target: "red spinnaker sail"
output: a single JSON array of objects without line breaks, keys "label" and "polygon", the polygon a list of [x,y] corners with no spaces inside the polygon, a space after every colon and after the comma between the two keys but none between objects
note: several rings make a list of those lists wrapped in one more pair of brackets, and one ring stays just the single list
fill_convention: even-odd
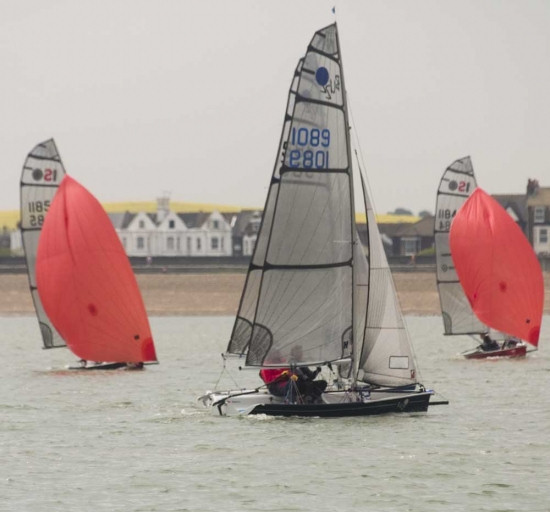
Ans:
[{"label": "red spinnaker sail", "polygon": [[73,353],[82,359],[107,362],[139,362],[156,361],[156,353],[146,312],[138,285],[126,254],[110,220],[100,204],[88,191],[72,178],[66,175],[61,183],[45,219],[38,246],[36,266],[36,275],[39,292],[46,313]]},{"label": "red spinnaker sail", "polygon": [[542,318],[544,297],[544,286],[541,268],[534,251],[519,227],[499,203],[478,187],[457,213],[452,223],[450,233],[450,249],[460,282],[477,317],[487,325],[494,329],[517,337],[537,346],[539,339]]}]

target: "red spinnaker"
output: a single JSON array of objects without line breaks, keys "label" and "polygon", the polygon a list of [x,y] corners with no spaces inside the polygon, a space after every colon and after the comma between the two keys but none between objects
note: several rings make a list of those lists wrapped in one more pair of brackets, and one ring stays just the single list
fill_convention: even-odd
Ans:
[{"label": "red spinnaker", "polygon": [[156,361],[156,354],[148,319],[138,285],[126,254],[111,221],[98,201],[88,191],[72,178],[66,175],[60,185],[45,219],[38,245],[36,265],[37,286],[46,313],[73,353],[85,360],[108,362],[139,362]]},{"label": "red spinnaker", "polygon": [[491,328],[525,340],[535,346],[538,345],[543,310],[544,294],[543,276],[539,262],[531,246],[519,227],[499,203],[478,187],[456,214],[451,226],[450,235],[450,249],[459,279],[472,308],[479,319]]}]

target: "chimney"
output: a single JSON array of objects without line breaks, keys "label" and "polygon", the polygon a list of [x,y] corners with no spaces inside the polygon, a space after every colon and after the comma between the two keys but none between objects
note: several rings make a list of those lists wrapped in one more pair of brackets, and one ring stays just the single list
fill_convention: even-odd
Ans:
[{"label": "chimney", "polygon": [[170,212],[170,200],[169,196],[164,196],[157,199],[157,222],[161,222],[167,217]]},{"label": "chimney", "polygon": [[536,195],[538,191],[539,187],[539,183],[537,179],[528,179],[527,190],[527,196],[530,197]]}]

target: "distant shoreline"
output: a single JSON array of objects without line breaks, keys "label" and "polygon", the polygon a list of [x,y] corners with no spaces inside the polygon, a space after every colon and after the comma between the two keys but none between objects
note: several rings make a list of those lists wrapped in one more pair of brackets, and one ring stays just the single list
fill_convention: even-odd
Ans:
[{"label": "distant shoreline", "polygon": [[[228,269],[222,272],[172,273],[137,273],[137,278],[143,297],[149,316],[231,316],[236,314],[246,276],[245,272]],[[434,272],[392,272],[403,313],[410,315],[440,315],[440,307]],[[29,290],[27,276],[23,272],[13,274],[0,274],[0,316],[23,315],[34,315],[34,308]],[[550,313],[550,273],[545,272],[545,313]]]}]

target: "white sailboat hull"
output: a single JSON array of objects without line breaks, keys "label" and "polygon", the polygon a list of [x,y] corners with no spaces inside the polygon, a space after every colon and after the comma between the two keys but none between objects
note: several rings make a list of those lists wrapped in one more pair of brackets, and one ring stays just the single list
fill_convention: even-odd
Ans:
[{"label": "white sailboat hull", "polygon": [[402,391],[390,390],[370,392],[332,391],[323,393],[321,402],[312,404],[296,403],[288,403],[285,398],[274,396],[267,392],[252,390],[245,390],[236,392],[216,392],[208,393],[199,399],[209,408],[214,415],[229,416],[242,416],[260,414],[271,416],[339,417],[373,415],[396,412],[425,412],[428,408],[430,399],[433,395],[433,391]]}]

